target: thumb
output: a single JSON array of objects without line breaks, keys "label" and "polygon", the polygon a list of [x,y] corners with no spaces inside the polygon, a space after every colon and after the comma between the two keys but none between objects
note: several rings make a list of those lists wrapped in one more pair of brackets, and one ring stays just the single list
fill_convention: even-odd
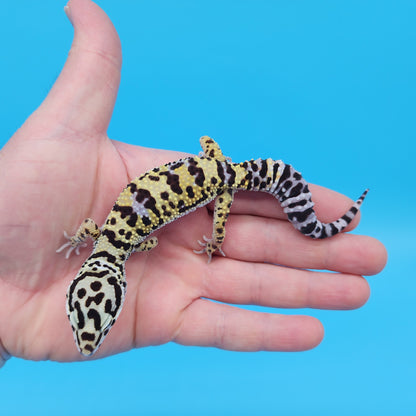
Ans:
[{"label": "thumb", "polygon": [[115,29],[107,15],[94,3],[89,0],[70,0],[65,8],[66,13],[74,28],[74,39],[66,62],[57,80],[45,100],[32,117],[31,129],[34,130],[33,121],[38,120],[42,129],[49,125],[54,129],[64,127],[76,134],[81,133],[83,137],[102,137],[106,131],[110,121],[116,98],[120,79],[121,61],[121,48],[119,38]]}]

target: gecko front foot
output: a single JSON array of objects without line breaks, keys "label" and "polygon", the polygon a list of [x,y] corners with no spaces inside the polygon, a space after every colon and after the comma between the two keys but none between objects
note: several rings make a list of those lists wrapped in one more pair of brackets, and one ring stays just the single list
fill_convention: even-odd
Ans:
[{"label": "gecko front foot", "polygon": [[69,236],[64,230],[64,237],[69,241],[64,244],[56,250],[56,253],[59,253],[64,250],[67,249],[67,250],[65,254],[65,258],[68,259],[73,251],[78,255],[80,254],[79,249],[87,246],[87,243],[78,242],[75,238],[75,236]]},{"label": "gecko front foot", "polygon": [[201,242],[199,239],[198,242],[203,248],[200,250],[192,250],[197,254],[201,254],[206,253],[208,257],[208,263],[210,263],[212,259],[212,254],[216,251],[217,251],[222,254],[221,255],[225,257],[225,253],[223,251],[220,246],[215,243],[213,238],[207,238],[204,234],[203,238],[204,242]]},{"label": "gecko front foot", "polygon": [[91,219],[87,217],[80,226],[74,236],[69,236],[64,230],[64,237],[69,241],[64,244],[56,250],[57,254],[65,249],[67,249],[65,256],[66,259],[68,259],[73,251],[79,256],[79,249],[88,245],[84,242],[89,236],[95,241],[100,235],[100,230],[96,223]]}]

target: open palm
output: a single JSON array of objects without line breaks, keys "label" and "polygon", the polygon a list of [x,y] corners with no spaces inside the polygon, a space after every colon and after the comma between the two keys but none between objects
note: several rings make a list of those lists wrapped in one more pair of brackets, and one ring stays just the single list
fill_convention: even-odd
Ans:
[{"label": "open palm", "polygon": [[[103,222],[122,188],[132,179],[150,168],[183,156],[179,153],[138,147],[112,141],[106,135],[119,84],[121,61],[119,39],[110,21],[98,6],[88,0],[70,0],[68,13],[75,29],[74,43],[63,71],[46,99],[0,152],[0,352],[30,359],[49,359],[63,361],[82,359],[75,346],[65,310],[65,292],[89,252],[89,247],[67,260],[55,251],[63,242],[63,230],[73,233],[84,218],[91,217],[99,224]],[[301,350],[314,347],[322,340],[323,332],[320,322],[311,317],[260,313],[234,307],[224,303],[261,305],[275,307],[306,307],[347,309],[361,306],[368,299],[369,289],[361,274],[375,274],[383,268],[386,258],[384,247],[373,238],[344,234],[328,240],[314,241],[306,238],[291,227],[274,198],[256,193],[242,193],[237,196],[227,226],[227,236],[223,247],[227,258],[217,257],[207,266],[206,258],[193,254],[202,235],[211,233],[209,209],[203,208],[175,222],[159,231],[159,246],[151,252],[132,255],[126,266],[128,284],[126,301],[120,317],[95,357],[100,357],[136,347],[175,341],[187,345],[204,345],[236,350]],[[348,198],[320,187],[311,187],[320,219],[327,222],[341,215],[352,204]],[[337,275],[305,270],[309,268],[339,271]]]}]

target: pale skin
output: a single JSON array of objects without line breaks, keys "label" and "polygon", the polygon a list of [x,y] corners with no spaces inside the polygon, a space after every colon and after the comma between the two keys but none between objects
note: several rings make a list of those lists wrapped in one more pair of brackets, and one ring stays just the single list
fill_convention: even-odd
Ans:
[{"label": "pale skin", "polygon": [[[9,141],[0,153],[0,280],[0,364],[11,355],[32,360],[74,361],[84,359],[76,349],[65,310],[65,291],[90,251],[90,246],[68,260],[54,251],[64,243],[63,230],[73,234],[84,218],[90,217],[102,224],[122,188],[134,177],[151,168],[185,155],[175,152],[150,149],[109,140],[106,132],[114,106],[120,78],[121,52],[118,36],[109,19],[99,7],[88,0],[70,0],[67,11],[75,30],[74,41],[65,67],[46,99]],[[344,234],[326,240],[314,241],[293,230],[274,197],[255,193],[238,193],[233,205],[223,249],[227,257],[215,256],[209,266],[205,257],[194,253],[203,234],[210,235],[212,206],[204,207],[158,231],[159,245],[152,252],[133,254],[127,263],[127,297],[120,317],[94,358],[103,357],[133,348],[161,344],[172,341],[185,345],[209,346],[238,351],[302,351],[318,346],[323,337],[323,325],[314,317],[249,311],[234,305],[251,304],[280,308],[354,309],[364,304],[369,296],[369,285],[362,275],[372,275],[382,271],[386,261],[386,250],[380,242],[370,237]],[[326,222],[336,219],[348,209],[352,202],[349,198],[319,186],[311,186],[318,217]],[[358,222],[357,217],[348,229],[354,228]],[[209,299],[221,301],[227,304],[212,303]],[[337,271],[335,275],[324,270]]]}]

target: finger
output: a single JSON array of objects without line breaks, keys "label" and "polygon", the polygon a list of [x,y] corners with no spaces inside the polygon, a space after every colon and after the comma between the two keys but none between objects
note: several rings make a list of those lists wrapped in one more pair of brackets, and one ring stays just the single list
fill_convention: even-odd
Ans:
[{"label": "finger", "polygon": [[314,272],[265,264],[241,262],[228,259],[223,261],[213,262],[205,271],[202,280],[202,296],[219,301],[236,304],[248,304],[282,308],[304,308],[335,309],[341,310],[358,308],[368,300],[370,294],[369,285],[362,277],[354,275]]},{"label": "finger", "polygon": [[61,73],[47,97],[37,112],[36,116],[42,115],[42,126],[45,126],[44,117],[54,122],[53,125],[63,126],[74,132],[82,132],[84,137],[98,137],[97,133],[105,133],[109,123],[115,102],[120,79],[121,59],[121,49],[118,36],[111,22],[104,12],[94,3],[88,0],[70,0],[65,10],[74,27],[74,40],[66,62]]},{"label": "finger", "polygon": [[372,275],[381,271],[386,263],[386,251],[384,247],[379,241],[367,236],[351,235],[343,233],[328,239],[314,240],[302,235],[286,221],[250,216],[239,215],[231,217],[227,223],[227,233],[223,247],[224,251],[228,257],[246,261],[275,263],[291,267],[311,269],[323,269],[359,275]]},{"label": "finger", "polygon": [[187,308],[180,328],[174,341],[184,345],[210,346],[235,351],[301,351],[313,348],[319,344],[323,337],[323,327],[317,319],[307,316],[289,316],[256,312],[216,303],[202,299],[198,299]]},{"label": "finger", "polygon": [[[261,192],[239,192],[236,197],[231,212],[234,214],[247,214],[287,220],[287,216],[284,212],[276,198],[269,194]],[[315,185],[309,185],[312,195],[312,199],[315,205],[314,208],[318,218],[323,222],[331,222],[339,218],[343,215],[350,209],[354,202],[353,200],[344,195],[321,186]],[[345,231],[349,231],[353,229],[358,225],[361,213],[359,211],[351,223],[346,227]]]}]

